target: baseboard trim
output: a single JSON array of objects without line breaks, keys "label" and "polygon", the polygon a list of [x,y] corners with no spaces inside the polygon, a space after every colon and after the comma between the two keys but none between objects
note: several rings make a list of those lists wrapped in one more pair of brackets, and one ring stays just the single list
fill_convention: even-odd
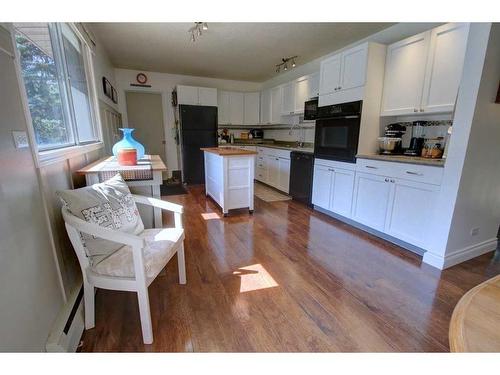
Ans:
[{"label": "baseboard trim", "polygon": [[497,248],[498,244],[498,238],[493,238],[483,242],[466,247],[465,248],[453,251],[444,257],[444,268],[448,268],[455,265],[484,254],[493,251]]}]

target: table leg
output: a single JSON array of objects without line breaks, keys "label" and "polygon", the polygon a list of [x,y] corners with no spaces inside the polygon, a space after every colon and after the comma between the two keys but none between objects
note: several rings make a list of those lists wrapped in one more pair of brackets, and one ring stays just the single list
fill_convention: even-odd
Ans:
[{"label": "table leg", "polygon": [[[154,207],[153,212],[154,210],[154,227],[157,228],[162,228],[162,211],[160,208]],[[152,186],[152,195],[154,198],[161,199],[160,189],[160,185],[154,184]]]}]

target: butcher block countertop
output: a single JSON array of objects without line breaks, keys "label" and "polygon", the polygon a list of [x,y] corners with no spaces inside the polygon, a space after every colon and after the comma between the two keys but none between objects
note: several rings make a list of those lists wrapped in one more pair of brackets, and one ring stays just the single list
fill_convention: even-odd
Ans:
[{"label": "butcher block countertop", "polygon": [[212,147],[210,148],[201,148],[200,150],[211,153],[216,154],[220,156],[231,156],[252,155],[256,155],[257,153],[256,151],[246,150],[237,148],[229,147],[225,147],[221,148],[217,147]]}]

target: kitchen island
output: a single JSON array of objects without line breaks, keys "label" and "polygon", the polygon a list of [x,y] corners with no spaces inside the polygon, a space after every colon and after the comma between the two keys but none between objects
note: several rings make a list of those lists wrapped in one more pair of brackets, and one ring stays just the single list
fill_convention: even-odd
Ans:
[{"label": "kitchen island", "polygon": [[205,191],[207,196],[211,196],[219,205],[222,209],[224,216],[227,216],[230,209],[248,208],[249,212],[253,214],[254,206],[254,174],[255,156],[258,152],[227,147],[223,148],[214,147],[212,148],[201,148],[204,153],[205,179]]}]

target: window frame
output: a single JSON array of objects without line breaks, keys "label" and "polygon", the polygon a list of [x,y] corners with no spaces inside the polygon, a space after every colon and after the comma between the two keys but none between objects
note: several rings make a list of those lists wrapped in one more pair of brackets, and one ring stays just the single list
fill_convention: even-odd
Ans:
[{"label": "window frame", "polygon": [[37,144],[34,128],[28,103],[28,98],[24,84],[24,80],[20,62],[20,56],[16,46],[15,34],[17,31],[12,24],[12,35],[16,58],[16,63],[20,78],[21,93],[24,97],[26,115],[28,119],[30,137],[35,148],[34,155],[39,167],[61,161],[103,148],[102,129],[99,113],[98,98],[95,80],[95,73],[93,65],[93,59],[94,52],[74,23],[65,23],[74,34],[81,44],[85,76],[89,102],[89,113],[95,138],[94,140],[79,142],[78,137],[78,131],[71,93],[70,81],[62,38],[62,23],[47,22],[52,45],[58,44],[53,50],[54,59],[58,66],[57,70],[65,121],[68,121],[69,129],[71,133],[71,141],[63,144],[42,146]]}]

